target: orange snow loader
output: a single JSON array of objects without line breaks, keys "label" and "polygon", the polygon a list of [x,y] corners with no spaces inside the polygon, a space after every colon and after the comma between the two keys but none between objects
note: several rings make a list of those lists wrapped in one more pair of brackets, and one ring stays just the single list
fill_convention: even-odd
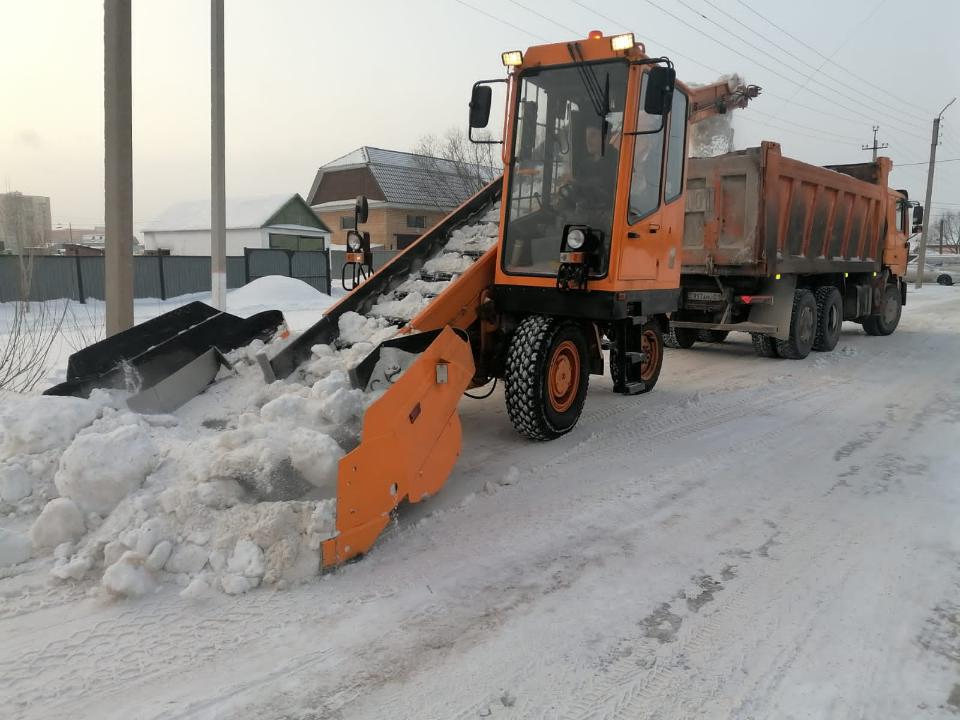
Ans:
[{"label": "orange snow loader", "polygon": [[[267,382],[296,377],[316,345],[339,345],[339,319],[350,310],[366,317],[385,299],[400,300],[409,282],[420,283],[428,302],[411,320],[396,319],[397,335],[374,349],[350,374],[355,387],[369,389],[382,359],[401,353],[410,361],[365,412],[359,445],[340,460],[336,494],[336,533],[322,545],[322,566],[334,567],[369,550],[401,501],[418,502],[440,490],[461,452],[461,427],[456,408],[466,390],[502,380],[508,414],[517,431],[534,441],[557,438],[575,427],[584,405],[590,374],[603,374],[608,349],[615,392],[639,396],[655,388],[663,361],[663,336],[680,302],[680,258],[686,197],[685,177],[689,124],[746,105],[760,89],[726,82],[694,89],[679,82],[669,57],[650,57],[630,33],[610,37],[593,31],[588,38],[503,53],[506,77],[474,84],[470,104],[470,140],[501,145],[505,172],[370,276],[350,274],[351,292],[326,312],[323,318],[271,358],[259,358]],[[155,374],[139,390],[168,409],[212,379],[224,351],[240,345],[236,331],[221,348],[214,332],[208,346],[176,338],[205,334],[196,328],[166,321],[157,325],[166,334],[144,347],[142,335],[124,344],[122,333],[97,348],[99,376],[70,377],[71,385],[51,392],[88,392],[107,371],[138,369],[143,353],[167,362],[167,374]],[[472,136],[489,124],[493,86],[506,85],[503,137]],[[361,265],[370,239],[358,231],[350,248]],[[356,228],[366,220],[366,202],[358,198]],[[276,319],[272,315],[254,324],[250,339]],[[435,261],[450,256],[458,269],[447,272]],[[214,316],[234,329],[239,319],[214,311]],[[469,241],[454,248],[451,237]]]}]

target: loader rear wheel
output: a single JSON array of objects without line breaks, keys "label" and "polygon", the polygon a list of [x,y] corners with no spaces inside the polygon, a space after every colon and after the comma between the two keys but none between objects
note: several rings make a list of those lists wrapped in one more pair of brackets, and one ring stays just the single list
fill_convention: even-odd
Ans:
[{"label": "loader rear wheel", "polygon": [[697,339],[697,331],[690,328],[675,327],[671,325],[669,333],[663,337],[664,343],[667,347],[678,349],[689,349],[694,345]]},{"label": "loader rear wheel", "polygon": [[899,289],[895,285],[887,284],[884,289],[879,313],[865,317],[862,324],[865,331],[868,335],[879,336],[886,336],[892,334],[898,326],[902,311],[901,297]]},{"label": "loader rear wheel", "polygon": [[777,352],[776,339],[768,335],[757,333],[750,333],[755,354],[760,357],[773,358],[779,357]]},{"label": "loader rear wheel", "polygon": [[521,434],[533,440],[547,440],[556,438],[570,431],[576,424],[582,411],[589,382],[588,344],[583,329],[576,323],[534,314],[521,322],[511,339],[507,354],[505,372],[505,395],[508,414],[514,427]]},{"label": "loader rear wheel", "polygon": [[[639,365],[638,372],[630,380],[643,382],[644,386],[637,394],[643,394],[651,391],[657,383],[663,364],[665,340],[659,323],[655,320],[647,323],[639,329],[639,342],[635,339],[627,346],[632,350],[637,350],[645,355],[647,359]],[[615,344],[610,351],[610,364],[611,376],[615,389],[620,383],[620,367],[618,353]]]},{"label": "loader rear wheel", "polygon": [[817,351],[832,351],[836,346],[840,337],[843,320],[842,298],[838,289],[832,286],[826,286],[817,289],[815,296],[817,307],[817,321],[816,334],[813,349]]},{"label": "loader rear wheel", "polygon": [[802,359],[808,356],[812,349],[816,335],[817,315],[817,305],[813,294],[808,289],[797,289],[794,294],[789,336],[787,340],[777,340],[777,352],[780,357],[791,359]]},{"label": "loader rear wheel", "polygon": [[730,331],[716,330],[700,330],[698,333],[698,339],[703,342],[712,343],[723,343],[726,339]]}]

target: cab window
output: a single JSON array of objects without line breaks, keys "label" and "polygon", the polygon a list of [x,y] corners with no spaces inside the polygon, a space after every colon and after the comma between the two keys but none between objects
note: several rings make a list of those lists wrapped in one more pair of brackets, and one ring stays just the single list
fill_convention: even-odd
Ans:
[{"label": "cab window", "polygon": [[661,129],[656,132],[636,135],[633,157],[633,166],[630,192],[628,221],[632,225],[659,207],[661,173],[663,150],[663,117],[645,114],[644,107],[648,76],[644,73],[641,88],[636,130],[640,132]]},{"label": "cab window", "polygon": [[667,163],[664,194],[664,202],[669,203],[681,195],[683,188],[683,175],[685,154],[685,144],[687,124],[687,98],[678,88],[673,95],[671,113],[669,123],[670,128],[667,151]]}]

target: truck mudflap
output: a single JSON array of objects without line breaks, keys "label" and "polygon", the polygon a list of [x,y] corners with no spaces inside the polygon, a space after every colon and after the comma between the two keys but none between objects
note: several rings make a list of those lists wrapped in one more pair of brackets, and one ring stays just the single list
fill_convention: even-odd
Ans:
[{"label": "truck mudflap", "polygon": [[69,357],[66,381],[44,391],[48,395],[67,395],[86,397],[96,388],[129,390],[135,393],[130,405],[140,412],[169,412],[201,391],[213,380],[223,361],[223,354],[257,340],[268,340],[284,323],[282,312],[275,310],[264,311],[245,319],[218,310],[201,302],[192,302],[78,351]]},{"label": "truck mudflap", "polygon": [[457,410],[460,399],[474,375],[474,363],[469,341],[462,331],[446,327],[440,330],[400,337],[383,343],[354,371],[353,382],[364,388],[384,375],[389,379],[389,365],[404,362],[390,351],[416,355],[399,376],[367,410],[364,418],[360,445],[340,460],[337,485],[336,534],[322,543],[322,566],[332,568],[368,551],[386,526],[394,509],[403,501],[418,502],[436,493],[443,486],[461,452],[461,426]]}]

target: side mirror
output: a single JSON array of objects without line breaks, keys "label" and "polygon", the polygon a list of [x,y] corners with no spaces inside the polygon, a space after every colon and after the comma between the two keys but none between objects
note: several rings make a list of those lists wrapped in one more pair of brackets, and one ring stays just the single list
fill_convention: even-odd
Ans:
[{"label": "side mirror", "polygon": [[532,159],[533,151],[536,140],[537,118],[538,107],[536,101],[523,101],[521,104],[522,111],[521,120],[521,133],[518,157],[522,160],[527,160]]},{"label": "side mirror", "polygon": [[644,112],[649,115],[663,116],[668,113],[672,105],[672,99],[676,78],[676,72],[674,68],[663,66],[655,66],[648,73],[646,80],[646,88],[644,102]]},{"label": "side mirror", "polygon": [[369,209],[368,205],[368,201],[365,195],[359,195],[356,200],[355,211],[355,229],[361,224],[366,223],[368,219],[368,213]]},{"label": "side mirror", "polygon": [[488,85],[475,84],[473,88],[469,108],[469,127],[479,129],[487,127],[488,124],[492,100],[492,88]]},{"label": "side mirror", "polygon": [[912,223],[914,227],[913,230],[915,232],[919,231],[918,229],[922,228],[923,219],[924,211],[923,206],[918,205],[913,208]]}]

